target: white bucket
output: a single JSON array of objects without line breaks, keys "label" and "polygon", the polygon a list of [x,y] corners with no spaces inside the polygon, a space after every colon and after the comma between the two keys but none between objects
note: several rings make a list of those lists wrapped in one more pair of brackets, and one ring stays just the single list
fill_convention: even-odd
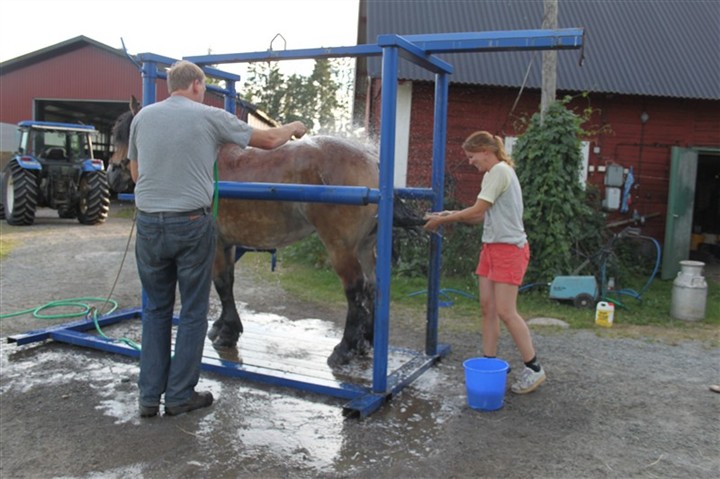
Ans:
[{"label": "white bucket", "polygon": [[602,301],[597,303],[596,309],[595,322],[598,326],[607,327],[611,327],[613,323],[614,319],[614,304],[612,303]]}]

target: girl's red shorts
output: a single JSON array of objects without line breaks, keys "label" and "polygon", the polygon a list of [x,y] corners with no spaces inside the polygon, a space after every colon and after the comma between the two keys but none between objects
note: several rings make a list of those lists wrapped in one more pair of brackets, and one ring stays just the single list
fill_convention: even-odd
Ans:
[{"label": "girl's red shorts", "polygon": [[505,283],[520,286],[522,282],[528,266],[530,255],[530,251],[529,244],[526,242],[522,248],[515,245],[503,243],[484,243],[482,247],[476,272],[478,276],[486,277],[492,281],[500,283]]}]

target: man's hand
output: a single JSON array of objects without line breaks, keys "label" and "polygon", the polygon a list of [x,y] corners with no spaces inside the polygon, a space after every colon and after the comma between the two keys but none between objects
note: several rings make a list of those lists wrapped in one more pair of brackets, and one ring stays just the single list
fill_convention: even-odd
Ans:
[{"label": "man's hand", "polygon": [[286,143],[293,138],[299,138],[305,135],[307,130],[304,124],[298,120],[293,122],[269,129],[253,129],[251,137],[249,142],[249,146],[256,147],[269,150],[274,149]]},{"label": "man's hand", "polygon": [[306,134],[307,130],[306,126],[301,122],[299,121],[293,121],[289,126],[293,127],[293,132],[291,136],[293,138],[297,139],[301,138]]}]

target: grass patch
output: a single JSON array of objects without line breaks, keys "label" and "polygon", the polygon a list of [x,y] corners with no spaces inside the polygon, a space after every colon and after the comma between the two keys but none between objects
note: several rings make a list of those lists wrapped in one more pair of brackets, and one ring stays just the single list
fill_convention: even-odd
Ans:
[{"label": "grass patch", "polygon": [[0,236],[0,260],[9,254],[16,245],[16,241],[7,239]]},{"label": "grass patch", "polygon": [[[720,283],[709,279],[705,321],[692,322],[673,319],[670,315],[672,281],[656,279],[643,291],[645,279],[639,277],[632,283],[638,285],[636,291],[642,291],[640,300],[628,295],[611,296],[622,304],[616,307],[614,325],[610,334],[620,334],[625,331],[633,335],[658,332],[673,335],[708,339],[720,344]],[[338,279],[329,267],[318,269],[295,256],[289,257],[281,249],[278,253],[280,267],[276,279],[285,290],[301,299],[343,305],[345,301]],[[524,318],[547,317],[560,319],[566,322],[574,329],[596,329],[594,308],[578,309],[571,304],[550,299],[548,287],[539,287],[520,293],[517,307]],[[462,278],[443,278],[441,282],[441,301],[450,302],[451,306],[440,308],[445,327],[462,329],[473,323],[477,324],[480,315],[478,302],[477,280],[473,274]],[[413,316],[424,317],[426,313],[427,289],[427,278],[394,275],[391,282],[391,307],[410,311]]]}]

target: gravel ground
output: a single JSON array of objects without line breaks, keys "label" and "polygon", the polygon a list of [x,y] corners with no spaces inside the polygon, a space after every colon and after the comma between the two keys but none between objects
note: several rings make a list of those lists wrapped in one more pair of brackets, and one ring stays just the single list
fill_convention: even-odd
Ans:
[{"label": "gravel ground", "polygon": [[[136,415],[137,362],[130,358],[54,343],[20,346],[6,343],[5,337],[67,320],[41,320],[26,315],[1,319],[0,438],[0,476],[4,478],[243,478],[463,478],[467,477],[512,478],[720,478],[720,396],[707,387],[720,382],[719,331],[702,327],[694,340],[640,329],[626,335],[620,326],[607,330],[573,330],[532,326],[536,344],[549,379],[538,391],[526,396],[506,395],[504,408],[494,412],[479,412],[466,407],[462,361],[479,354],[479,332],[441,328],[440,341],[451,346],[453,352],[365,420],[343,419],[341,400],[204,373],[200,386],[213,392],[217,401],[211,408],[176,417],[141,420]],[[1,223],[2,239],[14,241],[14,250],[0,262],[0,314],[7,314],[59,299],[108,296],[129,243],[129,251],[112,296],[124,308],[140,305],[140,292],[130,240],[131,220],[118,214],[127,207],[113,203],[108,223],[93,228],[57,218],[54,211],[40,211],[34,227],[17,228]],[[239,266],[235,292],[247,323],[271,320],[291,327],[301,323],[326,336],[340,335],[345,312],[336,306],[298,301],[282,290],[276,281]],[[391,318],[391,343],[398,346],[417,347],[424,335],[422,320],[407,312]],[[516,373],[521,366],[506,332],[499,346]],[[212,320],[217,314],[217,301],[213,295]]]}]

